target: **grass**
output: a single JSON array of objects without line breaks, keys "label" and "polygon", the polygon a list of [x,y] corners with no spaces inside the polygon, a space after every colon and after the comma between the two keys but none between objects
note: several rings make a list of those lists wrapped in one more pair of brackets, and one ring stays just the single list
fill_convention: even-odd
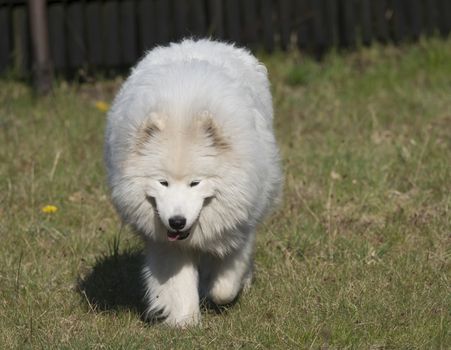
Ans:
[{"label": "grass", "polygon": [[[431,40],[398,48],[378,46],[345,55],[331,54],[320,64],[293,53],[261,57],[269,69],[273,87],[276,116],[276,129],[286,174],[284,203],[259,230],[256,258],[257,277],[251,291],[241,297],[236,305],[219,313],[204,311],[202,327],[181,331],[144,323],[140,318],[140,243],[119,221],[108,200],[102,154],[105,114],[94,107],[97,100],[110,101],[121,79],[81,85],[59,82],[52,96],[36,99],[26,85],[9,80],[0,83],[0,348],[11,348],[225,348],[353,348],[380,349],[451,348],[450,301],[451,87],[451,41]],[[58,212],[46,215],[40,209],[47,204],[58,206]]]}]

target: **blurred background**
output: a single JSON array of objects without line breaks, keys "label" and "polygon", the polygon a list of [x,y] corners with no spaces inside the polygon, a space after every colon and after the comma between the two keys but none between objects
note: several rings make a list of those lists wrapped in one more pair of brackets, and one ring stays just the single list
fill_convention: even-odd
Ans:
[{"label": "blurred background", "polygon": [[148,50],[157,45],[179,40],[184,37],[209,37],[234,42],[252,49],[270,52],[295,48],[320,58],[331,48],[350,48],[362,45],[370,45],[374,42],[395,43],[418,40],[420,36],[440,35],[447,36],[451,28],[451,1],[446,0],[218,0],[31,0],[0,0],[0,72],[12,72],[21,77],[29,77],[33,67],[38,70],[44,65],[58,73],[79,76],[100,69],[106,72],[114,72],[131,66]]}]

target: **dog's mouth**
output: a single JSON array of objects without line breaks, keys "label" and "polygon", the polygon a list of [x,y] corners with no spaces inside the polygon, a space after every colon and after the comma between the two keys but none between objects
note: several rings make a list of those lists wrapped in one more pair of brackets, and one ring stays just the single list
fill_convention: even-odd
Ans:
[{"label": "dog's mouth", "polygon": [[184,231],[169,231],[167,232],[168,240],[171,241],[183,240],[187,238],[191,232],[188,230]]}]

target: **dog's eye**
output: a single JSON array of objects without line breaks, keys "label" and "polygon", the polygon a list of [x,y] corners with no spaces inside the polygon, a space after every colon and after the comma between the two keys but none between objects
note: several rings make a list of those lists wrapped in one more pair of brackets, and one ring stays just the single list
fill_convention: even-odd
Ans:
[{"label": "dog's eye", "polygon": [[193,180],[190,184],[190,187],[194,187],[198,185],[199,185],[200,181],[198,180],[194,181]]},{"label": "dog's eye", "polygon": [[163,186],[168,187],[169,186],[168,182],[164,180],[160,180],[159,183]]}]

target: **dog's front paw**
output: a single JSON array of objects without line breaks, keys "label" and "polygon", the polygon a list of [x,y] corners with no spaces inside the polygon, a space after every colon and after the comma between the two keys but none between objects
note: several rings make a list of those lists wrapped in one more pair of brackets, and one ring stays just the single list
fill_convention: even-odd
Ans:
[{"label": "dog's front paw", "polygon": [[148,305],[144,318],[152,322],[162,322],[167,325],[173,327],[185,328],[199,324],[201,318],[200,313],[199,298],[196,290],[191,293],[184,292],[180,289],[166,288],[160,286],[159,288],[155,288],[148,290],[146,297]]},{"label": "dog's front paw", "polygon": [[[158,296],[151,301],[146,313],[146,319],[152,322],[162,322],[167,325],[173,327],[184,328],[197,325],[200,321],[200,311],[198,303],[193,303],[187,300],[169,303],[163,301],[164,297]],[[185,304],[181,304],[180,302],[185,302]]]},{"label": "dog's front paw", "polygon": [[223,277],[215,280],[212,285],[208,293],[208,296],[211,301],[217,305],[223,305],[228,304],[234,301],[238,294],[240,290],[240,284],[235,280],[228,278]]},{"label": "dog's front paw", "polygon": [[200,315],[199,308],[191,312],[185,313],[175,312],[169,313],[164,322],[166,324],[169,326],[179,328],[185,328],[195,326],[199,324],[201,316]]}]

